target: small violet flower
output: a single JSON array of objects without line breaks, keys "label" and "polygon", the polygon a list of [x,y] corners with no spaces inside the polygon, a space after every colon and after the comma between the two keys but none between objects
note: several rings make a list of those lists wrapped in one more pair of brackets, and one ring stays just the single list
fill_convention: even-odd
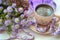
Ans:
[{"label": "small violet flower", "polygon": [[2,4],[7,5],[7,3],[5,2]]},{"label": "small violet flower", "polygon": [[4,7],[0,6],[0,10],[3,10],[3,8]]},{"label": "small violet flower", "polygon": [[53,34],[57,36],[60,35],[60,28],[58,28]]},{"label": "small violet flower", "polygon": [[12,3],[12,8],[15,8],[16,7],[16,3]]},{"label": "small violet flower", "polygon": [[19,29],[20,25],[18,24],[16,24],[15,27],[15,29]]},{"label": "small violet flower", "polygon": [[5,26],[9,26],[11,24],[11,20],[5,20],[5,24],[4,22]]},{"label": "small violet flower", "polygon": [[22,14],[19,16],[23,19],[24,18],[24,14]]},{"label": "small violet flower", "polygon": [[21,7],[17,9],[19,10],[18,11],[21,13],[23,12],[23,8]]},{"label": "small violet flower", "polygon": [[7,18],[9,18],[9,15],[4,16]]},{"label": "small violet flower", "polygon": [[21,24],[23,27],[26,26],[27,23],[25,19],[21,20],[20,26]]},{"label": "small violet flower", "polygon": [[12,12],[13,10],[11,6],[8,6],[7,9],[8,12]]},{"label": "small violet flower", "polygon": [[0,4],[2,4],[2,0],[0,0]]},{"label": "small violet flower", "polygon": [[27,10],[25,12],[24,10],[24,15],[26,18],[30,15]]}]

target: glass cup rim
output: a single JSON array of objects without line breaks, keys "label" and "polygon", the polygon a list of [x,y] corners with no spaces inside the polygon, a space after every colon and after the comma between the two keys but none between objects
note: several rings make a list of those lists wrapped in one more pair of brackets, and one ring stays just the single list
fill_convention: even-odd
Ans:
[{"label": "glass cup rim", "polygon": [[[50,6],[46,4],[39,4],[41,5],[37,5],[35,9],[36,14],[38,12],[36,12],[39,7],[41,7],[46,6],[51,8],[52,10],[52,14],[50,16],[54,14],[54,9]],[[45,17],[49,17],[47,16],[42,16]],[[40,16],[41,16],[41,15],[40,14]]]}]

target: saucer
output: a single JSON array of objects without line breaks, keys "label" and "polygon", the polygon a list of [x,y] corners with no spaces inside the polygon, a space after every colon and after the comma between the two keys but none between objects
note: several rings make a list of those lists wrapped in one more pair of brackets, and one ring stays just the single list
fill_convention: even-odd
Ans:
[{"label": "saucer", "polygon": [[[33,32],[43,35],[50,35],[49,31],[48,33],[49,29],[47,32],[42,33],[37,31],[35,27],[36,26],[31,25],[30,28]],[[60,16],[56,16],[55,14],[56,20],[59,20],[54,24],[58,24],[58,28],[60,25]],[[56,27],[57,27],[57,26],[56,25]]]}]

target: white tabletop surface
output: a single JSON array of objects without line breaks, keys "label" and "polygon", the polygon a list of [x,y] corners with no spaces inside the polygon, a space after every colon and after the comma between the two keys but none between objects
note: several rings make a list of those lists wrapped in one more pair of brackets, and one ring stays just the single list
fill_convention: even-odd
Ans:
[{"label": "white tabletop surface", "polygon": [[[58,39],[58,37],[48,36],[41,35],[34,32],[30,30],[28,31],[32,32],[35,36],[35,40],[60,40],[60,36]],[[60,16],[60,0],[54,0],[57,5],[56,11],[55,14]],[[6,32],[5,33],[1,33],[0,36],[0,40],[4,40],[8,38],[9,38],[9,34],[8,36]],[[28,29],[27,28],[27,30],[28,30]]]}]

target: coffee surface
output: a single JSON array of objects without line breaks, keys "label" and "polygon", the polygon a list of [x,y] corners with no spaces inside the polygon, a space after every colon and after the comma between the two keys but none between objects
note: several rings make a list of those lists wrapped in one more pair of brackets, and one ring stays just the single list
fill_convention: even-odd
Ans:
[{"label": "coffee surface", "polygon": [[50,16],[51,15],[53,11],[51,7],[47,6],[41,6],[37,8],[36,11],[38,15],[45,16]]}]

